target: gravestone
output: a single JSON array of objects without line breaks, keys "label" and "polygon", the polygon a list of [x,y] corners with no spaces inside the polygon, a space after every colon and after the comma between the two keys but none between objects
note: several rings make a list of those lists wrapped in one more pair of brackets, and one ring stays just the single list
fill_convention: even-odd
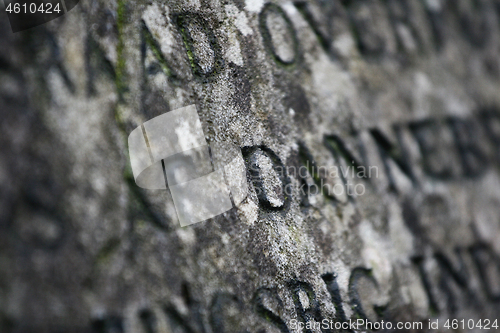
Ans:
[{"label": "gravestone", "polygon": [[[500,2],[494,0],[313,0],[309,1],[219,0],[171,0],[167,1],[97,0],[81,2],[68,13],[43,25],[13,34],[5,11],[0,16],[0,298],[0,332],[214,332],[257,333],[270,332],[437,331],[489,329],[498,332],[500,310]],[[195,104],[207,144],[231,143],[241,150],[249,190],[244,200],[229,211],[203,222],[181,228],[170,190],[144,190],[135,184],[126,137],[147,120]]]}]

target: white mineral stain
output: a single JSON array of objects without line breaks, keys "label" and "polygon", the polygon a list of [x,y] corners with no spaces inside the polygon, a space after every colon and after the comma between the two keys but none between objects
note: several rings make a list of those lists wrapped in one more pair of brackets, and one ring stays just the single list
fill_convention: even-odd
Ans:
[{"label": "white mineral stain", "polygon": [[372,269],[375,279],[380,283],[386,282],[391,278],[392,272],[392,266],[387,257],[387,253],[384,253],[386,248],[385,244],[378,233],[373,229],[372,224],[365,220],[360,225],[360,235],[366,245],[362,252],[363,258],[367,266]]},{"label": "white mineral stain", "polygon": [[250,12],[254,12],[256,13],[260,12],[260,11],[264,4],[264,0],[246,0],[245,3],[245,9]]},{"label": "white mineral stain", "polygon": [[355,48],[355,42],[351,34],[347,33],[345,33],[341,35],[334,41],[334,46],[337,51],[343,56],[346,57],[350,55],[353,51]]},{"label": "white mineral stain", "polygon": [[415,82],[413,91],[414,109],[415,114],[421,117],[425,117],[426,115],[430,113],[431,105],[430,107],[429,97],[433,95],[434,89],[433,84],[425,73],[421,72],[415,73],[414,82]]},{"label": "white mineral stain", "polygon": [[248,23],[248,19],[244,11],[239,11],[237,7],[234,5],[226,5],[225,7],[225,11],[228,17],[229,17],[233,20],[234,24],[237,28],[242,34],[244,36],[250,35],[254,32],[253,31],[249,25]]},{"label": "white mineral stain", "polygon": [[442,7],[442,5],[441,0],[427,0],[426,3],[427,7],[432,11],[436,12],[441,11]]},{"label": "white mineral stain", "polygon": [[[351,273],[351,269],[347,266],[345,264],[342,260],[336,259],[333,263],[333,267],[332,271],[336,272],[336,279],[342,298],[342,299],[346,299],[344,295],[348,295],[349,281]],[[348,318],[352,316],[353,312],[352,308],[348,306],[344,308],[345,313]]]},{"label": "white mineral stain", "polygon": [[231,239],[231,237],[226,233],[225,233],[221,235],[221,240],[223,244],[228,245],[230,243]]},{"label": "white mineral stain", "polygon": [[181,228],[176,231],[179,238],[184,244],[191,245],[195,243],[196,241],[196,236],[192,228]]},{"label": "white mineral stain", "polygon": [[286,2],[281,5],[281,6],[286,13],[290,16],[296,15],[299,14],[299,13],[296,6],[291,2]]},{"label": "white mineral stain", "polygon": [[147,8],[144,13],[142,17],[146,25],[153,35],[157,40],[162,50],[163,51],[168,53],[172,48],[175,44],[174,38],[169,29],[165,28],[168,26],[167,16],[165,13],[166,9],[165,7],[161,8],[158,4],[154,3]]},{"label": "white mineral stain", "polygon": [[238,40],[235,32],[230,30],[231,31],[227,31],[228,42],[225,48],[225,55],[226,59],[230,61],[239,66],[243,66],[244,64],[241,52],[240,44]]},{"label": "white mineral stain", "polygon": [[389,218],[390,234],[393,244],[394,252],[393,250],[394,259],[395,259],[401,262],[408,263],[409,259],[411,256],[413,249],[413,237],[403,221],[402,216],[401,208],[395,203],[391,203],[389,207]]}]

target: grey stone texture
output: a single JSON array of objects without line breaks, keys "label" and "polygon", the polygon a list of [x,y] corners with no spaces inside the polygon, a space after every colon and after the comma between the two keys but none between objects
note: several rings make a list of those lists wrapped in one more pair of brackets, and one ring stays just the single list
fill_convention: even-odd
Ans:
[{"label": "grey stone texture", "polygon": [[[158,1],[126,0],[84,0],[65,15],[42,26],[12,34],[5,12],[0,15],[0,332],[163,332],[331,332],[323,328],[299,329],[308,323],[368,319],[374,322],[421,322],[424,328],[407,331],[428,331],[429,319],[439,322],[442,333],[447,319],[490,321],[491,332],[500,316],[500,8],[499,0],[315,0],[298,2],[253,0],[180,0]],[[169,190],[142,190],[133,181],[126,140],[132,130],[156,116],[195,103],[208,144],[229,142],[241,148],[245,160],[249,193],[242,204],[211,220],[181,228]]]}]

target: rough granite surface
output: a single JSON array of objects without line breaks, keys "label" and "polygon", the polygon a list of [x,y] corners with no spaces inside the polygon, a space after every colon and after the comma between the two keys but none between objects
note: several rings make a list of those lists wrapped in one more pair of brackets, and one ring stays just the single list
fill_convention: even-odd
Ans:
[{"label": "rough granite surface", "polygon": [[[500,2],[495,0],[330,0],[326,1],[202,0],[138,1],[132,0],[84,0],[64,16],[39,27],[13,34],[3,11],[0,20],[0,332],[218,332],[330,332],[325,329],[298,329],[297,323],[367,319],[373,321],[422,322],[426,332],[429,320],[440,319],[440,333],[449,331],[442,326],[447,319],[500,320]],[[211,220],[180,228],[170,191],[144,190],[136,186],[129,163],[127,136],[135,128],[155,116],[195,103],[208,143],[230,142],[241,148],[246,162],[249,192],[242,204]],[[338,191],[309,191],[323,187]]]}]

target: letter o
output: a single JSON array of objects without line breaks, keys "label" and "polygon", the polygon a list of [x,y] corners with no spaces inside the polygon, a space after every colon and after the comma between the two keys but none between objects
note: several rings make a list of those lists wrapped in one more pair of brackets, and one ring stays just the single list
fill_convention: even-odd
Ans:
[{"label": "letter o", "polygon": [[[261,33],[263,37],[265,46],[270,52],[275,60],[277,62],[283,65],[291,65],[295,63],[298,57],[298,42],[294,28],[291,21],[282,9],[278,5],[271,3],[267,3],[262,10],[259,15],[259,22]],[[284,21],[286,25],[288,33],[290,33],[292,41],[293,56],[290,60],[284,59],[279,55],[275,46],[273,42],[272,35],[267,23],[267,16],[272,13],[273,13],[281,17]]]}]

